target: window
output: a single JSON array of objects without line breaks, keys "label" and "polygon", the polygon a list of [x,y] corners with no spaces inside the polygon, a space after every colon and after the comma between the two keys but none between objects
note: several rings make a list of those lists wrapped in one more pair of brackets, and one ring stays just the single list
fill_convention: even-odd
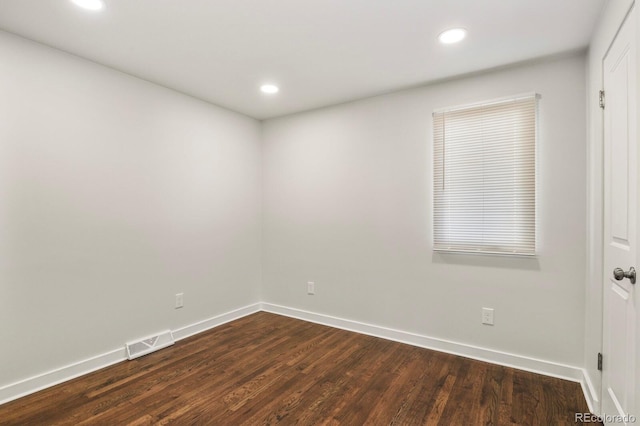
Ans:
[{"label": "window", "polygon": [[434,151],[434,250],[440,251],[527,255],[535,255],[536,191],[536,165],[537,95],[532,94],[508,99],[440,110],[433,113]]}]

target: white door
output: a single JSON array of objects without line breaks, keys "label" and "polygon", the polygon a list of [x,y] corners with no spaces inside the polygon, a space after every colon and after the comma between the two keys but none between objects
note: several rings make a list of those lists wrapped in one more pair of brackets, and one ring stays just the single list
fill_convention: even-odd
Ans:
[{"label": "white door", "polygon": [[[636,67],[635,18],[632,10],[627,17],[603,61],[605,103],[604,116],[604,247],[603,314],[603,347],[602,414],[610,416],[626,416],[633,412],[635,377],[634,373],[636,312],[634,306],[640,284],[633,284],[627,273],[634,267],[638,267],[639,219],[638,195],[637,170],[639,153],[636,136],[636,90],[637,72]],[[622,268],[628,275],[623,277],[620,270],[614,275],[614,268]]]}]

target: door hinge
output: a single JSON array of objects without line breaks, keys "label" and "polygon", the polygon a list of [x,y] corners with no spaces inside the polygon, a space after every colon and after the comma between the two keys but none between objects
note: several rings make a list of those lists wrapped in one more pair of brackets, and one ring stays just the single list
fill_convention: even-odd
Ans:
[{"label": "door hinge", "polygon": [[600,108],[604,109],[605,107],[605,94],[604,90],[600,90],[599,93],[599,104]]},{"label": "door hinge", "polygon": [[603,369],[603,357],[602,353],[598,353],[597,360],[597,369],[600,371],[604,370]]}]

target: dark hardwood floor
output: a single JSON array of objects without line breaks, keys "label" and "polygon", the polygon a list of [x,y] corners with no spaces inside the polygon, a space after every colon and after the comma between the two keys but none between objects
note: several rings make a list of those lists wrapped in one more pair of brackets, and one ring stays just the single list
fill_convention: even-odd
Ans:
[{"label": "dark hardwood floor", "polygon": [[262,312],[232,322],[184,340],[171,347],[132,361],[126,361],[71,381],[0,406],[0,425],[135,425],[154,424],[203,425],[317,424],[348,425],[575,425],[574,413],[588,412],[579,384],[428,350]]}]

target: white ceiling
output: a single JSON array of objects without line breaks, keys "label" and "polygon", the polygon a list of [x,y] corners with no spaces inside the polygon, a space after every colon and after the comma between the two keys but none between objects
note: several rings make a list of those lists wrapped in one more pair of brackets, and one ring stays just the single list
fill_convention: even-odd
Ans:
[{"label": "white ceiling", "polygon": [[[162,0],[106,0],[106,8],[100,12],[89,12],[78,8],[68,0],[0,0],[0,28],[259,119],[263,119],[342,102],[467,73],[586,47],[605,0]],[[436,37],[444,29],[459,26],[468,29],[468,37],[461,44],[446,46],[439,44]],[[267,96],[258,91],[263,82],[273,82],[282,89],[277,95]]]}]

